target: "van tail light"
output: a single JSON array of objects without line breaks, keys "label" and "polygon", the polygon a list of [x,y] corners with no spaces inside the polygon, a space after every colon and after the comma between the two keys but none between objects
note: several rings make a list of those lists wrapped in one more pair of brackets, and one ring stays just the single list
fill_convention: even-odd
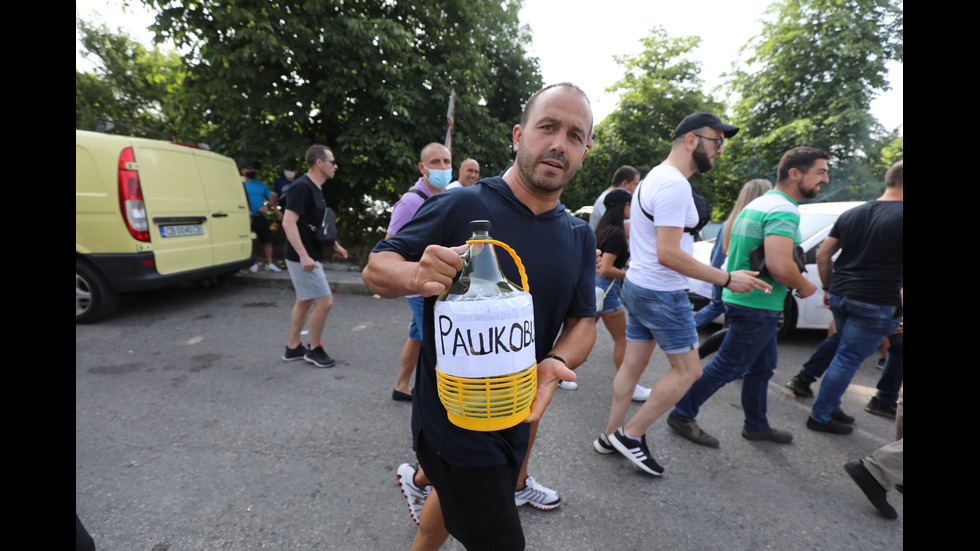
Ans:
[{"label": "van tail light", "polygon": [[119,202],[122,215],[128,230],[134,239],[143,242],[150,242],[149,228],[138,172],[131,167],[130,163],[136,164],[132,147],[127,147],[121,153],[119,159],[118,174]]}]

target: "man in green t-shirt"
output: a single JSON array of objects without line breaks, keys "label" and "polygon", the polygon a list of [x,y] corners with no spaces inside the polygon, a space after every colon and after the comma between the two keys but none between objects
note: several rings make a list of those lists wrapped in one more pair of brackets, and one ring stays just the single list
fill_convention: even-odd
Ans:
[{"label": "man in green t-shirt", "polygon": [[729,328],[716,357],[704,368],[702,376],[678,403],[667,419],[668,425],[683,436],[699,444],[718,447],[718,440],[701,429],[695,420],[700,408],[719,388],[742,376],[742,402],[745,418],[742,435],[746,439],[788,443],[792,441],[792,433],[769,426],[766,414],[768,382],[777,364],[777,327],[787,288],[796,289],[797,296],[804,298],[816,292],[816,286],[802,275],[793,258],[794,249],[800,242],[798,200],[816,197],[821,186],[828,183],[828,153],[811,147],[797,147],[785,153],[779,163],[776,188],[748,204],[733,223],[727,270],[750,270],[750,253],[760,246],[764,251],[766,272],[758,276],[773,286],[770,293],[752,292],[737,295],[726,289],[723,294]]}]

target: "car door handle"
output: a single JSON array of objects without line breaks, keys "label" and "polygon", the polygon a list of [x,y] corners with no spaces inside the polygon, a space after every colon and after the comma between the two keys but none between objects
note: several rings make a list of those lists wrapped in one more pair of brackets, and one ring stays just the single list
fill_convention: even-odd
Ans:
[{"label": "car door handle", "polygon": [[217,218],[223,217],[227,217],[230,216],[226,213],[212,213],[211,216]]}]

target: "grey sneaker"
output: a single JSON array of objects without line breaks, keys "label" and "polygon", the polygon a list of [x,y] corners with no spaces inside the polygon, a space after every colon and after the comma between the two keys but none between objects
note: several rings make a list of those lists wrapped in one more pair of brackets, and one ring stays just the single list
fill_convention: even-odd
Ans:
[{"label": "grey sneaker", "polygon": [[295,348],[289,348],[288,344],[285,351],[282,357],[282,360],[287,361],[293,361],[303,359],[309,351],[306,346],[304,346],[302,342]]},{"label": "grey sneaker", "polygon": [[770,426],[765,429],[757,431],[750,431],[743,428],[742,435],[746,440],[761,441],[768,441],[778,443],[787,444],[792,441],[793,435],[788,431],[774,428]]},{"label": "grey sneaker", "polygon": [[397,470],[397,479],[400,490],[408,502],[408,506],[410,514],[414,522],[418,525],[420,521],[420,514],[426,499],[431,489],[431,485],[421,489],[415,485],[414,478],[417,469],[412,464],[404,463],[399,466]]},{"label": "grey sneaker", "polygon": [[525,481],[525,487],[521,490],[515,492],[515,505],[518,507],[528,504],[536,509],[544,511],[553,510],[561,505],[561,499],[558,493],[536,482],[533,477],[528,476]]},{"label": "grey sneaker", "polygon": [[696,421],[685,422],[673,413],[670,413],[667,419],[667,424],[677,433],[691,441],[701,445],[718,448],[720,445],[718,439],[712,436],[701,429]]},{"label": "grey sneaker", "polygon": [[321,368],[331,367],[336,363],[325,351],[321,344],[315,348],[309,351],[304,357],[305,360]]}]

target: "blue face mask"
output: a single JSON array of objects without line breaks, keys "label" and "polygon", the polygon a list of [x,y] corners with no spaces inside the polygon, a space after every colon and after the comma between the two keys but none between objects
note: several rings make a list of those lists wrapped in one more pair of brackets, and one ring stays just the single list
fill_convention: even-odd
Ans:
[{"label": "blue face mask", "polygon": [[433,169],[426,167],[429,172],[428,178],[429,184],[438,189],[445,189],[451,181],[452,177],[451,169]]}]

